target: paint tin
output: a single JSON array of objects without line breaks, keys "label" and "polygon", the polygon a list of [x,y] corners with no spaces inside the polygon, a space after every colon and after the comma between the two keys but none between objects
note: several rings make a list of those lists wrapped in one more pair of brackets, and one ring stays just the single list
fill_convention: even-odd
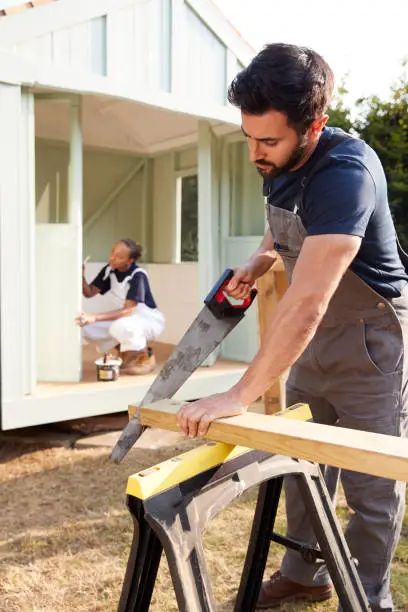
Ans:
[{"label": "paint tin", "polygon": [[103,356],[95,361],[96,369],[97,367],[97,380],[103,382],[114,381],[119,378],[120,367],[122,363],[122,359],[108,359],[106,360]]}]

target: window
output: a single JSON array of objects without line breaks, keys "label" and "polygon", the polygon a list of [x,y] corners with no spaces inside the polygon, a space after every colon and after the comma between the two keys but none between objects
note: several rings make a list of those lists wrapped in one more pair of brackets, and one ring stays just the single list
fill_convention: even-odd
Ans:
[{"label": "window", "polygon": [[181,249],[180,258],[182,262],[191,262],[198,261],[198,175],[191,175],[180,178],[181,182]]}]

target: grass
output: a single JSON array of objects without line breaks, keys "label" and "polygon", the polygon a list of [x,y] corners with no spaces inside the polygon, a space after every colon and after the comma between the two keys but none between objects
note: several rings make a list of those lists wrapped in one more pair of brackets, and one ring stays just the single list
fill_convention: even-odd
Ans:
[{"label": "grass", "polygon": [[[42,449],[4,444],[1,451],[0,484],[0,610],[6,612],[114,612],[117,607],[132,535],[132,523],[125,505],[125,488],[128,475],[191,447],[190,441],[180,447],[161,451],[132,451],[122,465],[116,466],[109,463],[107,449],[68,450],[63,448]],[[220,612],[231,612],[246,550],[257,491],[250,491],[213,520],[205,537],[206,555]],[[393,567],[393,591],[397,611],[408,611],[408,516],[406,516],[403,532]],[[151,612],[176,612],[177,608],[166,562],[162,559],[151,608]],[[286,605],[281,609],[287,612],[337,611],[337,602],[333,601],[317,605]],[[268,562],[268,572],[278,568],[282,551],[275,546]],[[338,515],[343,523],[349,515],[344,500],[340,498]],[[284,514],[280,508],[278,526],[284,532]]]}]

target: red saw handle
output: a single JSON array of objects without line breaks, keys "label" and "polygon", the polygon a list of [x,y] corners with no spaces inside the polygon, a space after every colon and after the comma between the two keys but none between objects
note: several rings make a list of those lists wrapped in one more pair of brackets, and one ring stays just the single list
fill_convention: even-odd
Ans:
[{"label": "red saw handle", "polygon": [[233,269],[226,269],[209,293],[205,299],[204,302],[217,319],[232,317],[242,317],[254,300],[257,294],[257,289],[252,289],[249,297],[244,300],[240,303],[234,304],[230,302],[224,292],[225,288],[233,276]]}]

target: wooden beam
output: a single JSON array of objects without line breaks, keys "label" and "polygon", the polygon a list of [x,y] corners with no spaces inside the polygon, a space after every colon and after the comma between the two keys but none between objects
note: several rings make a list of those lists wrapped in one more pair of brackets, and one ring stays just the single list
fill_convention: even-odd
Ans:
[{"label": "wooden beam", "polygon": [[[209,440],[242,446],[325,464],[341,468],[398,480],[408,481],[408,447],[407,440],[396,437],[307,422],[304,422],[248,412],[242,415],[218,420],[212,423],[206,436]],[[140,409],[141,424],[179,432],[176,422],[176,414],[183,403],[169,400],[164,400]]]},{"label": "wooden beam", "polygon": [[[258,294],[257,298],[258,310],[258,317],[259,337],[261,343],[274,310],[288,287],[287,279],[282,260],[280,258],[268,272],[258,279],[257,284]],[[286,408],[286,395],[285,390],[286,376],[282,376],[263,394],[264,408],[265,414],[272,414]]]}]

